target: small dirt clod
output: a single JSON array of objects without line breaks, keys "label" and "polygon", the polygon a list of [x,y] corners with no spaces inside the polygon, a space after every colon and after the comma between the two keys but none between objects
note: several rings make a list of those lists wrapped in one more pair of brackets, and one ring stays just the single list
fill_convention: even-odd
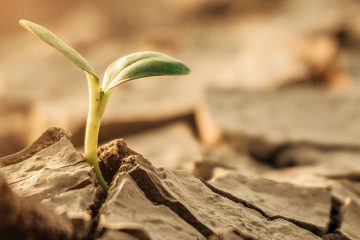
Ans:
[{"label": "small dirt clod", "polygon": [[140,158],[144,164],[151,165],[151,163],[140,154],[134,151],[128,147],[125,141],[121,139],[117,139],[106,144],[100,147],[98,151],[98,155],[100,163],[99,164],[104,177],[106,181],[110,184],[112,180],[115,175],[119,170],[123,171],[131,169],[135,165],[134,156],[136,156],[138,160]]}]

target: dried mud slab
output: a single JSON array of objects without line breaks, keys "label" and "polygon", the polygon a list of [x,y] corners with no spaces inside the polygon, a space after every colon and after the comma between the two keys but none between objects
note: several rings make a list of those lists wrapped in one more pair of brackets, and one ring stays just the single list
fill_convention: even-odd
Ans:
[{"label": "dried mud slab", "polygon": [[[294,89],[285,89],[273,92],[244,92],[236,90],[228,90],[210,89],[207,93],[205,107],[209,121],[214,123],[213,125],[225,140],[233,144],[237,149],[246,150],[261,158],[268,159],[284,148],[306,144],[310,145],[359,150],[360,128],[359,120],[360,112],[357,104],[359,96],[343,96],[328,92],[305,88],[296,88]],[[202,136],[206,139],[206,130]]]},{"label": "dried mud slab", "polygon": [[[152,205],[161,206],[171,211],[184,221],[195,229],[205,238],[213,237],[229,229],[239,232],[248,239],[320,239],[319,237],[308,230],[298,226],[288,220],[282,219],[275,219],[271,220],[260,211],[246,206],[242,203],[233,200],[217,193],[202,181],[194,177],[190,174],[184,171],[174,171],[161,168],[153,168],[150,163],[139,154],[123,154],[129,153],[129,149],[121,149],[119,154],[119,143],[113,142],[108,145],[108,150],[107,160],[120,162],[120,169],[117,177],[117,181],[123,177],[129,175],[134,183],[140,188],[146,199],[151,201]],[[154,216],[152,215],[136,216],[140,218],[135,223],[141,226],[148,224]],[[123,194],[119,194],[116,199],[109,198],[105,202],[105,206],[110,199],[114,201],[121,201],[123,195],[130,194],[126,192]],[[112,191],[120,191],[119,187],[110,190],[109,196],[114,196]],[[115,207],[109,210],[108,216],[113,214]],[[126,144],[121,146],[126,148]],[[135,219],[134,214],[131,219]],[[179,239],[175,237],[170,239]]]},{"label": "dried mud slab", "polygon": [[83,234],[87,235],[91,226],[91,209],[98,199],[98,187],[91,168],[84,159],[81,153],[76,150],[68,139],[68,133],[60,129],[50,129],[39,138],[35,143],[24,150],[16,154],[0,160],[4,166],[0,168],[0,172],[4,175],[12,190],[17,194],[23,197],[29,197],[35,201],[44,203],[46,206],[52,209],[58,214],[64,215],[71,219],[79,234]]},{"label": "dried mud slab", "polygon": [[360,179],[360,152],[356,149],[346,149],[346,146],[342,148],[332,147],[325,147],[308,145],[306,146],[292,146],[279,152],[276,157],[272,159],[276,167],[292,167],[287,170],[285,168],[284,172],[291,172],[294,174],[304,173],[334,179]]},{"label": "dried mud slab", "polygon": [[231,173],[224,176],[209,180],[210,186],[214,191],[224,195],[235,201],[238,201],[258,210],[271,219],[275,219],[279,218],[286,219],[296,224],[312,231],[318,234],[325,234],[330,220],[331,200],[331,196],[330,192],[319,188],[310,188],[302,187],[286,183],[280,183],[270,180],[261,178],[249,177],[234,173]]},{"label": "dried mud slab", "polygon": [[[152,201],[158,203],[167,205],[188,221],[192,222],[194,219],[204,225],[196,228],[205,236],[209,237],[209,235],[228,227],[234,227],[251,236],[261,239],[281,239],[287,237],[287,239],[318,239],[318,237],[303,229],[283,219],[269,220],[257,211],[223,197],[214,192],[198,179],[183,171],[172,171],[163,169],[151,170],[142,167],[138,167],[129,171],[129,173]],[[188,210],[183,212],[184,208]]]},{"label": "dried mud slab", "polygon": [[277,182],[288,183],[304,187],[310,187],[321,188],[325,189],[328,188],[328,179],[321,176],[315,175],[311,172],[296,170],[296,168],[292,168],[288,169],[280,170],[275,170],[267,172],[262,175],[263,178],[269,179]]},{"label": "dried mud slab", "polygon": [[3,176],[0,175],[0,193],[1,197],[0,206],[0,214],[1,218],[0,225],[0,235],[1,239],[11,239],[15,240],[26,239],[64,239],[75,239],[74,226],[68,218],[56,214],[48,208],[29,198],[22,198],[13,193]]},{"label": "dried mud slab", "polygon": [[360,174],[360,162],[359,158],[360,154],[360,150],[349,146],[319,146],[308,144],[298,144],[301,146],[291,146],[285,147],[272,157],[272,164],[276,167],[282,168],[283,167],[289,167],[301,165],[308,166],[315,166],[317,174],[332,177],[344,175],[353,175]]},{"label": "dried mud slab", "polygon": [[348,199],[344,206],[342,210],[341,217],[342,218],[341,225],[340,229],[338,231],[342,234],[348,238],[352,240],[359,240],[360,238],[360,204],[350,199]]},{"label": "dried mud slab", "polygon": [[[286,150],[278,156],[279,162],[290,161],[296,165],[288,168],[274,169],[263,174],[264,177],[273,179],[280,182],[288,181],[300,185],[308,183],[306,176],[316,185],[321,185],[329,179],[335,179],[342,180],[340,179],[356,180],[360,179],[360,152],[340,150],[328,150],[330,151],[319,150],[312,147],[298,149],[296,148]],[[296,175],[299,179],[295,179]],[[304,181],[297,181],[302,179]]]},{"label": "dried mud slab", "polygon": [[[341,176],[345,178],[349,176],[348,173],[353,173],[354,169],[350,167],[352,163],[351,161],[341,161],[340,157],[336,168],[332,168],[327,165],[325,161],[330,160],[324,157],[319,160],[324,161],[324,162],[317,162],[313,164],[306,163],[308,165],[281,169],[275,168],[268,164],[257,160],[248,154],[236,151],[230,146],[224,143],[223,145],[212,147],[210,151],[205,152],[201,160],[197,160],[192,167],[192,172],[194,176],[202,178],[204,180],[209,180],[213,178],[221,177],[229,173],[239,174],[252,177],[262,177],[279,182],[289,183],[305,187],[316,187],[325,189],[328,188],[328,177]],[[293,156],[302,163],[307,161],[307,156],[305,151],[299,153],[301,156]]]},{"label": "dried mud slab", "polygon": [[[127,173],[123,173],[116,176],[109,191],[108,197],[100,210],[100,220],[99,227],[103,230],[101,231],[120,232],[118,233],[129,231],[134,235],[143,235],[144,237],[139,239],[203,239],[207,239],[194,228],[167,207],[163,205],[155,205],[150,201]],[[107,236],[108,232],[105,236],[99,239],[112,239]]]}]

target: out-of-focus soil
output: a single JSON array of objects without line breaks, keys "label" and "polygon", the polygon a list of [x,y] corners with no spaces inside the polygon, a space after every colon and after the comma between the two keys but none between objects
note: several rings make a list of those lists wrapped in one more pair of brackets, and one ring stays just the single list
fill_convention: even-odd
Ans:
[{"label": "out-of-focus soil", "polygon": [[2,144],[11,143],[5,148],[1,148],[0,155],[5,155],[18,150],[30,143],[50,126],[62,126],[74,133],[73,141],[79,148],[82,144],[87,107],[87,84],[82,73],[59,54],[20,28],[16,18],[26,18],[37,21],[50,29],[86,56],[101,76],[108,63],[130,52],[150,49],[167,53],[181,59],[192,68],[192,75],[175,79],[171,78],[146,79],[132,82],[118,88],[114,93],[104,117],[101,140],[103,141],[164,125],[170,121],[183,120],[195,112],[198,106],[204,99],[204,93],[209,86],[219,88],[239,88],[247,90],[267,90],[290,85],[308,83],[317,87],[327,87],[343,93],[357,92],[358,67],[360,31],[358,12],[360,4],[356,1],[271,1],[234,1],[230,0],[218,1],[195,0],[191,1],[120,1],[64,1],[51,5],[41,0],[31,2],[32,8],[21,2],[22,15],[18,11],[20,2],[14,1],[5,1],[0,11],[2,18],[0,29],[3,37],[0,42],[0,97],[24,104],[25,111],[15,108],[9,109],[9,104],[1,105],[0,111],[5,113],[0,116],[1,128],[0,137]]}]

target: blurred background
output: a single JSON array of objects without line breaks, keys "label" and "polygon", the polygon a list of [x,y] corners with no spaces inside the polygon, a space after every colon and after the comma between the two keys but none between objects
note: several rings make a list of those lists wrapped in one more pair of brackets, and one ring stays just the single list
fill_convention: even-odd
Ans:
[{"label": "blurred background", "polygon": [[87,84],[83,72],[57,52],[18,26],[18,20],[23,18],[39,23],[55,33],[86,57],[101,77],[108,64],[120,57],[135,51],[151,50],[164,52],[184,61],[192,70],[191,75],[173,78],[144,79],[128,83],[115,90],[105,113],[101,131],[101,143],[116,138],[124,138],[132,148],[152,160],[156,166],[189,169],[205,179],[218,172],[234,169],[246,169],[246,173],[266,173],[271,177],[274,168],[286,168],[286,171],[299,167],[307,169],[302,176],[353,176],[360,171],[360,86],[360,2],[355,0],[184,0],[102,0],[57,1],[35,0],[30,1],[0,0],[0,156],[11,154],[27,146],[52,125],[72,131],[74,145],[81,150],[87,110]]}]

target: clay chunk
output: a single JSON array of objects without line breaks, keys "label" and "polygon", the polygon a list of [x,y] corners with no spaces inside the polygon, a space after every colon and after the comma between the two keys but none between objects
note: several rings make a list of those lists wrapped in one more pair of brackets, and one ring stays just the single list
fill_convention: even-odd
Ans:
[{"label": "clay chunk", "polygon": [[343,207],[342,212],[342,223],[340,228],[339,231],[341,233],[349,239],[354,240],[359,240],[360,238],[360,204],[352,199],[348,199],[348,200]]},{"label": "clay chunk", "polygon": [[[120,236],[120,232],[129,232],[140,239],[152,240],[161,239],[167,240],[174,239],[206,239],[196,229],[187,223],[170,209],[163,205],[155,205],[150,201],[127,173],[123,173],[116,176],[109,191],[108,197],[100,211],[100,222],[99,227],[105,230],[107,234],[99,239],[110,239],[108,235]],[[107,232],[112,232],[111,234]]]},{"label": "clay chunk", "polygon": [[93,205],[97,202],[99,195],[99,188],[92,170],[85,160],[81,153],[74,148],[69,139],[69,135],[63,129],[48,129],[35,143],[24,150],[18,153],[0,160],[1,164],[0,173],[2,173],[13,191],[20,196],[30,198],[39,204],[43,204],[57,214],[66,216],[69,219],[71,219],[79,234],[87,235],[91,226],[91,217]]},{"label": "clay chunk", "polygon": [[329,191],[321,188],[316,188],[302,187],[287,183],[280,183],[267,179],[256,177],[248,177],[235,173],[230,173],[223,176],[213,179],[209,183],[214,187],[214,191],[218,191],[226,195],[235,200],[248,204],[262,212],[271,219],[283,218],[309,229],[318,234],[325,234],[330,220],[329,216],[331,208],[331,195]]},{"label": "clay chunk", "polygon": [[269,159],[273,153],[279,152],[279,147],[290,147],[294,145],[304,145],[341,148],[358,150],[360,147],[359,143],[360,135],[360,124],[356,119],[360,118],[360,113],[357,103],[360,98],[356,95],[338,95],[334,93],[306,88],[292,88],[275,91],[253,92],[247,92],[236,90],[208,89],[201,112],[206,112],[201,116],[207,116],[203,121],[212,122],[208,129],[204,129],[201,135],[206,142],[211,142],[216,140],[206,133],[219,132],[215,137],[221,137],[238,149],[250,152],[263,159]]}]

